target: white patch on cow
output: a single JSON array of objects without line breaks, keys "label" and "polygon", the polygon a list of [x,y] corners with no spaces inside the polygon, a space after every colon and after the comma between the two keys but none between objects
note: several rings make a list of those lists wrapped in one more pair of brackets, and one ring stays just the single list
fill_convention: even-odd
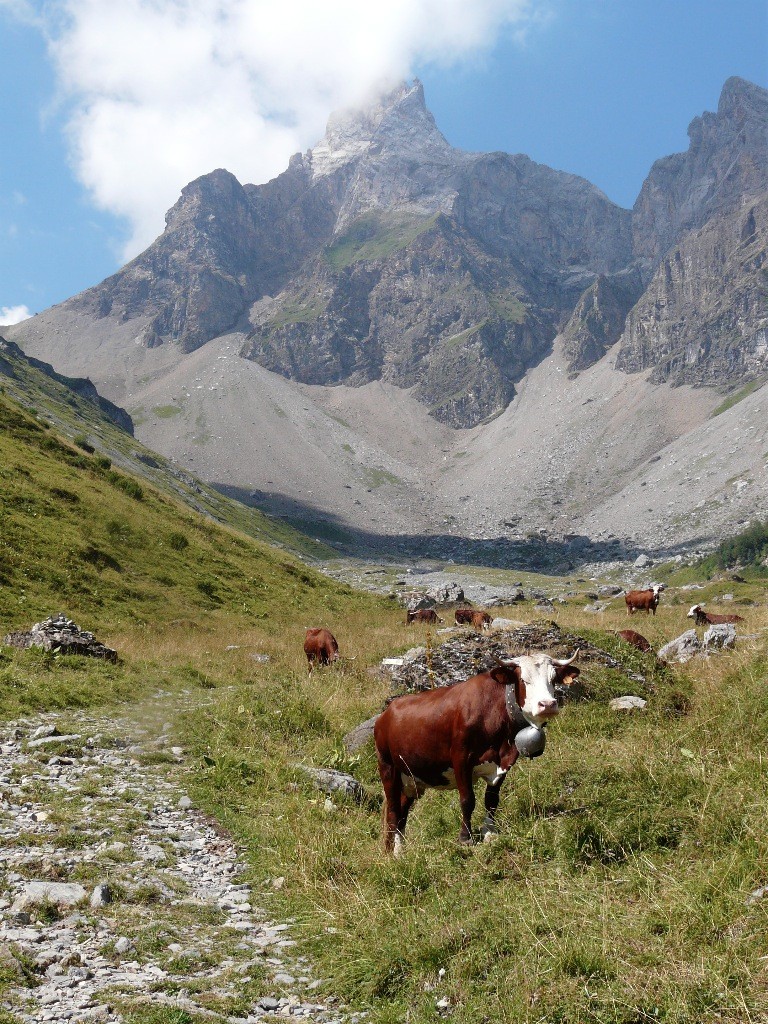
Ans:
[{"label": "white patch on cow", "polygon": [[[557,677],[554,662],[548,655],[525,655],[512,659],[512,662],[520,667],[526,692],[524,704],[521,709],[529,723],[539,725],[549,720],[559,713],[559,705],[550,703],[556,699],[554,684]],[[549,710],[541,711],[540,702],[546,702]]]},{"label": "white patch on cow", "polygon": [[[404,793],[411,798],[420,797],[429,788],[440,790],[453,790],[457,789],[455,774],[453,768],[447,768],[442,774],[443,782],[437,785],[429,785],[413,775],[405,772],[401,772],[401,777]],[[507,771],[494,762],[486,762],[476,766],[473,770],[472,779],[473,783],[481,779],[489,785],[497,785],[505,776]]]},{"label": "white patch on cow", "polygon": [[687,617],[696,617],[696,613],[700,606],[698,605],[693,605],[687,614]]},{"label": "white patch on cow", "polygon": [[476,766],[473,771],[473,782],[479,779],[483,779],[488,785],[495,786],[505,777],[507,770],[502,768],[494,762],[486,762]]},{"label": "white patch on cow", "polygon": [[405,843],[403,835],[399,832],[396,832],[394,838],[393,853],[396,858],[401,856],[405,850]]}]

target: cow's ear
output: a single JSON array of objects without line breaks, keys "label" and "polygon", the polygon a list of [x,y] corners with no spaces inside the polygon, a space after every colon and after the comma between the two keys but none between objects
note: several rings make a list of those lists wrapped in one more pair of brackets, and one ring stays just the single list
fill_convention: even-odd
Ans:
[{"label": "cow's ear", "polygon": [[580,674],[580,670],[574,666],[568,666],[557,670],[558,680],[559,684],[569,688]]},{"label": "cow's ear", "polygon": [[512,684],[516,685],[520,677],[520,668],[516,663],[508,661],[501,662],[490,670],[491,677],[501,684],[506,685]]}]

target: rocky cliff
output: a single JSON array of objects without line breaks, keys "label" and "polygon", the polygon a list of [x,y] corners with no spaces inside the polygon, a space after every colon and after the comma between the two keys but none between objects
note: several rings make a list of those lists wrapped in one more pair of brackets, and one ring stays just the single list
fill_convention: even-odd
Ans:
[{"label": "rocky cliff", "polygon": [[725,82],[717,113],[706,113],[691,122],[689,150],[655,162],[631,213],[616,206],[584,179],[537,164],[524,155],[463,153],[450,146],[435,125],[418,82],[402,85],[363,111],[345,111],[331,117],[326,136],[312,151],[294,156],[285,172],[264,185],[242,185],[226,170],[217,170],[189,184],[167,216],[164,234],[119,273],[63,305],[105,325],[136,321],[134,339],[148,348],[173,344],[188,353],[230,330],[244,331],[243,355],[301,383],[358,385],[377,380],[413,389],[435,418],[453,427],[472,427],[506,408],[522,375],[546,355],[560,331],[571,372],[582,372],[620,339],[618,366],[628,372],[651,370],[656,381],[735,385],[765,371],[765,197],[768,192],[768,93],[734,77]]},{"label": "rocky cliff", "polygon": [[325,139],[269,183],[243,186],[226,170],[216,170],[185,187],[157,241],[115,276],[7,332],[26,351],[72,376],[90,376],[101,392],[131,411],[141,441],[243,500],[289,518],[314,536],[343,539],[348,549],[427,550],[458,559],[476,558],[475,539],[492,561],[544,530],[569,546],[582,536],[631,552],[640,544],[675,552],[677,544],[708,545],[765,509],[765,463],[768,360],[765,253],[768,241],[768,93],[750,83],[730,78],[716,111],[693,120],[688,151],[655,162],[632,211],[618,208],[589,182],[518,155],[463,153],[449,146],[427,110],[419,83],[405,84],[366,109],[332,116]]}]

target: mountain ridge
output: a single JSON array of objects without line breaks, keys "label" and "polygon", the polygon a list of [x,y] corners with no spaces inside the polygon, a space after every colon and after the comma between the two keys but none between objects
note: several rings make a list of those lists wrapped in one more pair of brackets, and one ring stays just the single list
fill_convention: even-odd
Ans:
[{"label": "mountain ridge", "polygon": [[[71,373],[85,367],[107,394],[132,412],[141,439],[240,496],[312,524],[336,522],[353,537],[409,533],[426,538],[444,518],[452,535],[492,540],[498,530],[519,538],[543,528],[551,535],[612,534],[648,545],[682,514],[665,512],[661,496],[642,495],[663,527],[634,529],[613,498],[652,476],[644,462],[680,441],[695,461],[696,438],[723,393],[761,380],[768,371],[764,306],[768,156],[757,143],[768,120],[768,92],[740,79],[726,81],[718,110],[691,121],[689,150],[655,162],[632,211],[619,208],[586,180],[540,165],[523,155],[463,153],[448,145],[427,109],[420,83],[404,84],[363,113],[334,115],[325,139],[265,185],[244,185],[222,168],[189,183],[167,216],[166,230],[153,245],[111,278],[8,332],[25,348]],[[635,415],[670,424],[638,452],[644,428],[621,422],[617,455],[605,461],[604,425],[578,418],[579,393],[593,377],[605,394],[642,396],[647,408],[628,402]],[[763,507],[754,485],[763,475],[757,452],[742,468],[750,479],[727,516],[719,505],[712,533],[702,524],[678,531],[685,544],[713,544],[717,533]],[[467,495],[498,475],[500,460],[482,439],[494,436],[506,473],[514,476],[521,445],[528,445],[513,516],[492,492],[473,519]],[[531,435],[520,415],[545,418],[548,373],[564,444],[547,430]],[[563,484],[569,473],[550,459],[543,439],[595,480],[582,496]],[[719,468],[691,489],[697,500],[713,501],[727,483]],[[384,403],[373,434],[356,410],[374,393]],[[336,405],[351,410],[356,430],[339,425]],[[483,451],[476,468],[468,469],[475,448]],[[544,406],[534,407],[524,395],[538,394]],[[583,452],[564,442],[578,434]],[[389,432],[401,433],[403,442],[389,445]]]}]

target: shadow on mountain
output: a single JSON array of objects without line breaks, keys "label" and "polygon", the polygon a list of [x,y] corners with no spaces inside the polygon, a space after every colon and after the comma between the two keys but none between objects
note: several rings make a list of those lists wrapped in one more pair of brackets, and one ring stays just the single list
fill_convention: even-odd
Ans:
[{"label": "shadow on mountain", "polygon": [[341,555],[366,559],[385,559],[398,560],[424,558],[498,568],[512,568],[543,572],[569,572],[592,562],[633,561],[642,553],[659,560],[667,560],[679,555],[692,556],[690,544],[670,545],[653,549],[638,546],[634,541],[614,537],[596,540],[582,535],[570,534],[558,539],[533,534],[522,540],[501,536],[490,538],[474,538],[446,532],[404,534],[377,533],[353,526],[338,516],[277,492],[256,491],[215,483],[216,489],[228,497],[272,517],[284,520],[295,529],[334,548]]}]

